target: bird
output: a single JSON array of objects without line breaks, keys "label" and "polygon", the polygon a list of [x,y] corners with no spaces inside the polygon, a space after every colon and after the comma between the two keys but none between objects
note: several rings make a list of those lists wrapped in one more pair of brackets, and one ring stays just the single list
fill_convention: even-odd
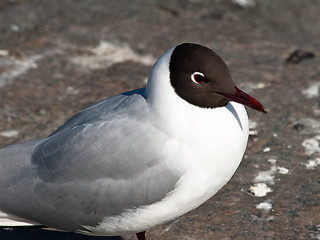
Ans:
[{"label": "bird", "polygon": [[120,236],[124,239],[131,239],[135,234],[139,240],[144,240],[146,230],[175,219],[196,208],[213,196],[228,182],[239,166],[247,145],[249,125],[245,106],[266,114],[267,110],[260,102],[237,87],[233,81],[227,66],[218,54],[209,48],[193,43],[182,43],[170,49],[157,60],[152,69],[145,87],[116,95],[96,103],[77,113],[47,137],[9,146],[0,150],[0,225],[10,227],[25,225],[35,225],[45,228],[96,236]]}]

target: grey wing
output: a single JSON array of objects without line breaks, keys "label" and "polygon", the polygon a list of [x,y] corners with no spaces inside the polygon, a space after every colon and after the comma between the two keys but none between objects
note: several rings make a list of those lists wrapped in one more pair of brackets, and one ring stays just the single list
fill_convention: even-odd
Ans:
[{"label": "grey wing", "polygon": [[[11,161],[19,163],[16,172],[5,178],[4,184],[7,189],[1,188],[0,197],[0,211],[8,213],[55,228],[71,231],[78,229],[83,225],[96,226],[104,217],[120,214],[124,211],[161,200],[169,192],[174,189],[178,176],[161,163],[162,147],[166,140],[166,136],[151,125],[148,120],[151,116],[144,98],[140,95],[132,95],[121,99],[114,109],[105,114],[101,114],[98,120],[91,119],[86,121],[84,117],[78,124],[76,118],[69,122],[69,127],[64,127],[40,142],[34,144],[17,146],[15,152],[21,147],[26,146],[25,154],[20,154]],[[26,158],[22,168],[20,165],[21,158]],[[5,150],[8,156],[11,150]],[[90,110],[86,114],[90,115]]]}]

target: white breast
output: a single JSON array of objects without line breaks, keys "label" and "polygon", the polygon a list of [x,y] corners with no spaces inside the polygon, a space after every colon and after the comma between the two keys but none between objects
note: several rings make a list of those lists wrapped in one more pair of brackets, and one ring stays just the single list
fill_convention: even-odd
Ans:
[{"label": "white breast", "polygon": [[[176,122],[176,126],[172,123],[167,123],[165,131],[168,131],[168,142],[163,146],[164,159],[164,163],[170,167],[175,169],[182,175],[174,190],[167,195],[164,199],[149,206],[143,206],[136,209],[131,209],[118,216],[107,217],[96,227],[89,229],[96,235],[107,235],[135,233],[176,218],[197,207],[214,195],[232,176],[240,163],[246,147],[248,136],[248,120],[246,112],[242,105],[235,103],[230,103],[225,107],[214,110],[216,111],[203,111],[209,109],[203,109],[199,108],[196,115],[192,114],[188,121]],[[203,119],[200,122],[198,118]]]},{"label": "white breast", "polygon": [[88,227],[95,235],[124,235],[139,232],[165,222],[176,218],[197,207],[214,195],[233,175],[241,160],[247,144],[248,134],[248,118],[245,108],[241,104],[230,102],[224,107],[211,109],[201,108],[188,103],[176,94],[169,81],[169,63],[173,48],[157,61],[151,73],[145,93],[153,115],[152,124],[169,137],[162,149],[163,164],[179,173],[180,178],[174,190],[162,200],[150,205],[128,210],[119,216],[106,217],[96,228]]}]

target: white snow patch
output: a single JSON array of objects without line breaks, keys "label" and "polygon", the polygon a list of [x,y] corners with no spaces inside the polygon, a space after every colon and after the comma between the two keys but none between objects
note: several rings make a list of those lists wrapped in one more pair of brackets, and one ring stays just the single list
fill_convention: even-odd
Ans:
[{"label": "white snow patch", "polygon": [[314,109],[313,111],[316,117],[317,115],[317,117],[320,116],[320,109]]},{"label": "white snow patch", "polygon": [[271,158],[269,160],[268,158],[268,162],[272,164],[276,164],[277,160],[278,159]]},{"label": "white snow patch", "polygon": [[0,56],[7,56],[9,53],[9,51],[5,49],[0,49]]},{"label": "white snow patch", "polygon": [[267,160],[271,165],[270,170],[257,172],[259,173],[255,176],[254,180],[255,184],[249,188],[248,192],[253,194],[254,196],[261,197],[265,196],[267,193],[272,192],[272,189],[266,184],[272,185],[275,183],[274,178],[275,180],[275,175],[278,171],[281,174],[288,174],[289,172],[288,168],[282,167],[276,167],[277,159],[273,158],[271,158]]},{"label": "white snow patch", "polygon": [[263,197],[267,195],[267,193],[272,192],[272,189],[269,187],[268,187],[266,183],[257,183],[252,186],[250,186],[249,191],[250,194],[251,192],[254,196],[259,197]]},{"label": "white snow patch", "polygon": [[267,200],[263,202],[262,202],[255,207],[258,209],[262,209],[260,210],[268,211],[272,209],[272,204],[270,199]]},{"label": "white snow patch", "polygon": [[147,65],[153,65],[156,60],[152,55],[148,54],[144,55],[134,52],[128,45],[124,44],[120,45],[116,45],[106,41],[102,41],[98,46],[91,48],[87,48],[88,54],[74,57],[71,60],[72,63],[76,64],[88,69],[93,70],[101,69],[109,67],[115,64],[127,61],[131,61],[141,63]]},{"label": "white snow patch", "polygon": [[249,134],[250,136],[254,136],[258,135],[258,131],[254,129],[249,129]]},{"label": "white snow patch", "polygon": [[66,94],[73,95],[77,95],[80,91],[81,90],[74,88],[76,87],[71,86],[67,86],[66,90]]},{"label": "white snow patch", "polygon": [[256,129],[258,124],[256,124],[258,123],[254,121],[249,119],[249,135],[254,136],[254,135],[258,135],[258,130]]},{"label": "white snow patch", "polygon": [[17,32],[21,29],[20,28],[18,25],[14,24],[13,23],[10,27],[13,32]]},{"label": "white snow patch", "polygon": [[287,168],[283,167],[277,167],[278,172],[281,174],[288,174],[289,172],[289,170]]},{"label": "white snow patch", "polygon": [[[302,145],[305,149],[306,154],[311,158],[313,159],[309,159],[307,162],[301,163],[309,170],[313,170],[317,168],[320,164],[320,134],[319,134],[309,138],[305,139],[302,143]],[[320,132],[320,121],[317,119],[308,118],[304,118],[299,120],[295,120],[294,122],[303,123],[307,128],[304,129],[300,132],[303,134],[308,135]],[[319,83],[319,88],[320,86],[320,81]]]},{"label": "white snow patch", "polygon": [[0,74],[0,87],[1,87],[11,82],[17,77],[23,74],[29,70],[29,69],[36,68],[37,66],[36,62],[42,59],[44,57],[41,55],[34,55],[21,60],[14,59],[5,60],[0,63],[0,67],[3,66],[9,69]]},{"label": "white snow patch", "polygon": [[254,0],[232,0],[233,3],[238,5],[244,8],[254,7],[256,3],[255,2]]},{"label": "white snow patch", "polygon": [[[313,137],[305,139],[302,143],[302,145],[305,149],[306,154],[312,158],[307,161],[302,163],[306,168],[308,170],[315,170],[319,165],[320,167],[320,134],[318,134]],[[320,129],[320,121],[318,120],[307,118],[302,119],[303,124],[304,122],[309,128],[310,129],[306,129],[303,133],[308,134],[316,132],[319,133]]]},{"label": "white snow patch", "polygon": [[271,148],[269,147],[265,147],[263,150],[263,152],[270,152],[271,150]]},{"label": "white snow patch", "polygon": [[258,126],[257,122],[253,121],[254,120],[249,119],[249,124],[250,128],[254,129],[257,128],[257,124]]},{"label": "white snow patch", "polygon": [[265,171],[260,171],[256,177],[254,178],[254,182],[266,183],[270,184],[274,184],[274,175],[277,170],[276,166],[274,165],[272,165],[270,169],[271,170]]},{"label": "white snow patch", "polygon": [[302,146],[304,146],[306,152],[309,156],[315,153],[320,153],[320,135],[316,135],[315,137],[306,139],[303,141]]},{"label": "white snow patch", "polygon": [[266,220],[269,222],[274,220],[274,216],[269,216]]},{"label": "white snow patch", "polygon": [[311,98],[318,97],[319,95],[320,82],[315,82],[306,89],[302,90],[302,92],[307,98]]},{"label": "white snow patch", "polygon": [[317,158],[315,159],[308,160],[308,162],[303,164],[306,166],[306,169],[311,170],[315,170],[317,166],[320,166],[320,158]]},{"label": "white snow patch", "polygon": [[246,88],[249,88],[251,90],[257,89],[261,89],[266,87],[266,84],[264,83],[247,83],[246,86]]},{"label": "white snow patch", "polygon": [[[0,87],[2,87],[7,84],[13,82],[16,78],[25,73],[29,70],[33,68],[37,68],[38,66],[37,62],[41,60],[45,57],[60,53],[62,51],[58,49],[53,49],[55,50],[50,50],[41,54],[34,55],[30,56],[26,56],[22,54],[23,57],[19,58],[12,57],[8,51],[8,56],[5,56],[4,59],[1,59],[0,63],[0,76]],[[4,68],[4,70],[1,69],[2,68]]]},{"label": "white snow patch", "polygon": [[261,82],[261,83],[254,82],[252,83],[248,82],[243,86],[241,86],[241,89],[246,92],[249,93],[253,91],[254,90],[258,89],[262,89],[266,87],[267,86],[266,84]]},{"label": "white snow patch", "polygon": [[310,159],[305,163],[302,164],[306,166],[306,169],[310,170],[314,170],[318,167],[316,166],[320,166],[320,135],[317,135],[312,138],[305,139],[302,144],[305,148],[305,150],[308,156],[314,155],[314,154],[316,155],[314,159]]},{"label": "white snow patch", "polygon": [[11,138],[17,136],[19,132],[17,131],[19,130],[5,130],[0,132],[0,136],[8,138]]}]

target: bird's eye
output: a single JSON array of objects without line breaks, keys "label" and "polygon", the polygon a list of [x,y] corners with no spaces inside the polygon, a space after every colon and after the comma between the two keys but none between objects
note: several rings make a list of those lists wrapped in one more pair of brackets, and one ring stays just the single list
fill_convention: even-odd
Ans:
[{"label": "bird's eye", "polygon": [[204,84],[202,83],[206,82],[206,80],[204,74],[200,72],[195,72],[191,75],[191,79],[194,83],[199,84]]}]

